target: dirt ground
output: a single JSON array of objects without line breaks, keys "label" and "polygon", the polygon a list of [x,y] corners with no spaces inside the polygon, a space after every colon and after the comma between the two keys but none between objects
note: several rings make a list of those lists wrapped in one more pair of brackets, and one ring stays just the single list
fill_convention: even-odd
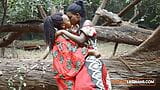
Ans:
[{"label": "dirt ground", "polygon": [[[4,58],[11,59],[15,58],[16,59],[31,60],[35,60],[39,58],[43,53],[45,49],[45,45],[44,47],[45,44],[43,40],[34,40],[30,41],[18,41],[14,44],[15,48],[10,48],[14,46],[12,45],[10,45],[10,47],[5,49],[5,53]],[[108,58],[112,56],[113,51],[115,43],[110,42],[98,41],[97,45],[98,49],[99,53],[100,51],[101,57],[102,58]],[[134,49],[135,47],[136,49],[136,46],[124,44],[119,44],[116,52],[117,57],[118,55],[122,55],[127,53]],[[39,45],[41,46],[40,49],[34,50],[24,50],[23,46],[27,46],[28,45]],[[47,58],[47,60],[52,60],[52,56],[50,54]],[[1,59],[3,59],[2,57]]]}]

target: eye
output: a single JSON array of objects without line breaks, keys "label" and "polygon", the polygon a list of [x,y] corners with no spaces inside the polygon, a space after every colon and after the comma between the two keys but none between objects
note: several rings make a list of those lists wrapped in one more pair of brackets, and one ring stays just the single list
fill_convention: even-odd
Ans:
[{"label": "eye", "polygon": [[73,16],[68,16],[69,19],[73,18],[71,17]]}]

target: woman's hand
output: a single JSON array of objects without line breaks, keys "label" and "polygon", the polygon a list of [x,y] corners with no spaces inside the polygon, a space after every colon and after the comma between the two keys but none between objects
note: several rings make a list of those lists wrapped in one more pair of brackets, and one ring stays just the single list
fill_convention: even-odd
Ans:
[{"label": "woman's hand", "polygon": [[102,57],[101,56],[101,54],[99,52],[95,52],[95,54],[96,58]]},{"label": "woman's hand", "polygon": [[96,56],[96,58],[102,57],[101,56],[101,55],[98,51],[92,50],[89,49],[88,54],[88,55],[92,55]]},{"label": "woman's hand", "polygon": [[55,33],[55,37],[56,37],[63,34],[65,31],[66,30],[60,30]]}]

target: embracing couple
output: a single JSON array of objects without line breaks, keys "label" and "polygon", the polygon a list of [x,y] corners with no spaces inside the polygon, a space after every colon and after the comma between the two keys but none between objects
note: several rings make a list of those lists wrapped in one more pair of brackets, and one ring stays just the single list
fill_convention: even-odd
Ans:
[{"label": "embracing couple", "polygon": [[49,46],[50,51],[52,52],[53,58],[53,75],[55,79],[58,86],[59,90],[110,90],[110,84],[108,71],[102,61],[99,59],[100,55],[96,50],[96,31],[91,21],[87,20],[85,20],[85,12],[83,4],[83,1],[79,0],[70,5],[67,9],[67,10],[66,14],[59,13],[53,14],[55,15],[48,16],[44,22],[44,30],[45,34],[46,42]]}]

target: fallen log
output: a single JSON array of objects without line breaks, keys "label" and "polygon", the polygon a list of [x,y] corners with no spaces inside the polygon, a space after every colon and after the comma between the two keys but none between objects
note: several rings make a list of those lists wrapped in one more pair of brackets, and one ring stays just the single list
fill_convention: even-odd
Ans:
[{"label": "fallen log", "polygon": [[3,36],[0,40],[0,47],[5,47],[12,43],[16,38],[21,37],[19,36],[23,33],[19,32],[12,32],[10,33],[4,37]]},{"label": "fallen log", "polygon": [[9,34],[5,36],[0,39],[0,47],[5,47],[12,43],[14,40],[21,36],[22,33],[27,32],[43,32],[42,26],[44,25],[41,24],[17,24],[13,25],[6,25],[0,26],[0,32],[12,32],[10,33]]},{"label": "fallen log", "polygon": [[105,20],[110,20],[106,23],[109,23],[107,24],[108,26],[110,22],[111,23],[121,23],[122,21],[122,19],[116,14],[108,11],[104,9],[97,9],[96,14],[97,14],[105,18],[107,19]]},{"label": "fallen log", "polygon": [[[112,79],[116,74],[116,77],[122,80],[130,79],[133,80],[139,79],[141,78],[143,80],[147,79],[155,81],[153,83],[149,84],[145,83],[142,87],[142,84],[138,85],[134,85],[132,86],[126,83],[124,84],[127,85],[128,85],[129,90],[131,89],[136,90],[147,90],[145,89],[152,90],[159,90],[160,88],[160,36],[159,38],[160,32],[160,26],[155,30],[154,31],[151,36],[147,39],[140,45],[134,50],[132,52],[122,56],[118,57],[113,57],[108,60],[105,61],[107,66],[112,68],[108,68],[110,69],[111,77]],[[118,86],[114,87],[116,88],[115,90],[119,87]],[[123,90],[127,90],[125,89],[120,89]],[[125,87],[126,86],[122,87],[125,88]]]},{"label": "fallen log", "polygon": [[6,25],[0,26],[0,32],[24,32],[22,33],[29,32],[37,32],[35,33],[39,32],[43,32],[43,28],[42,30],[43,26],[40,22],[40,24],[18,24]]},{"label": "fallen log", "polygon": [[27,50],[39,50],[41,47],[38,45],[26,45],[22,47],[24,48],[22,49]]},{"label": "fallen log", "polygon": [[[98,39],[102,40],[106,40],[106,41],[122,43],[134,45],[138,45],[142,43],[145,39],[147,39],[148,36],[151,35],[152,32],[153,31],[144,29],[140,28],[136,27],[138,26],[134,26],[127,24],[125,25],[112,27],[104,26],[105,27],[101,26],[96,26],[97,36]],[[15,32],[15,33],[17,32],[22,33],[22,32],[24,33],[29,32],[42,33],[43,31],[43,24],[18,24],[14,25],[8,25],[0,26],[0,32]],[[8,37],[8,41],[4,42],[1,38],[0,43],[0,47],[4,47],[8,45],[14,40],[13,37],[13,35],[15,39],[16,38],[13,34],[12,39],[9,39]]]},{"label": "fallen log", "polygon": [[[1,63],[0,64],[0,73],[1,71],[0,78],[0,90],[7,90],[12,88],[16,88],[16,90],[18,90],[20,88],[21,88],[20,90],[58,90],[54,78],[53,80],[52,65],[52,61],[45,61],[27,60],[23,59],[17,60],[16,59],[12,60],[4,59],[0,59]],[[20,78],[22,79],[19,79]]]},{"label": "fallen log", "polygon": [[153,52],[151,51],[155,51],[160,50],[160,38],[159,40],[160,36],[159,38],[160,34],[160,25],[159,25],[152,34],[153,35],[149,35],[151,36],[145,40],[141,45],[139,45],[137,49],[134,49],[136,50],[132,52],[132,54],[142,52],[149,51]]},{"label": "fallen log", "polygon": [[107,40],[105,41],[115,42],[128,44],[133,45],[140,45],[143,41],[147,39],[150,34],[151,36],[152,31],[151,30],[147,30],[140,28],[139,28],[135,26],[127,25],[123,25],[118,27],[113,27],[103,26],[105,27],[100,26],[96,26],[96,30],[98,34],[97,33],[97,38],[101,40]]},{"label": "fallen log", "polygon": [[[133,8],[136,4],[138,4],[141,0],[135,0],[131,2],[128,6],[125,7],[124,9],[117,14],[117,15],[110,15],[110,13],[108,14],[108,12],[104,10],[103,10],[102,15],[103,17],[105,16],[106,17],[109,18],[109,21],[108,21],[102,24],[103,27],[104,25],[109,25],[109,26],[112,26],[112,25],[118,25],[119,26],[121,24],[122,21],[118,23],[115,23],[115,20],[114,19],[116,19],[117,17],[119,18],[119,17],[121,17],[126,14],[130,9]],[[114,47],[114,51],[112,55],[114,56],[116,52],[118,46],[118,42],[116,42]],[[110,17],[113,16],[113,19]],[[106,12],[106,13],[103,13],[103,12]],[[116,20],[117,21],[118,19]],[[119,16],[119,17],[118,16]],[[123,24],[123,23],[122,23]]]}]

